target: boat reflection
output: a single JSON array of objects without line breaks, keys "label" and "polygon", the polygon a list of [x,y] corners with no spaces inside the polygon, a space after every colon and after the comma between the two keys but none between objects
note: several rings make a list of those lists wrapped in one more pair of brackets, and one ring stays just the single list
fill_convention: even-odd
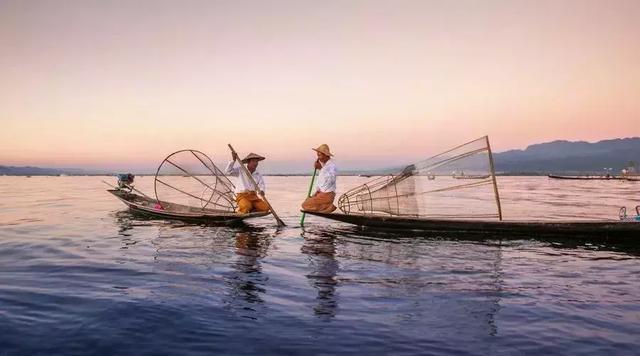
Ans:
[{"label": "boat reflection", "polygon": [[[497,316],[501,309],[501,302],[505,294],[503,278],[503,244],[498,240],[487,240],[483,242],[444,240],[440,237],[420,235],[409,232],[402,235],[347,226],[343,228],[318,228],[308,229],[302,251],[310,256],[310,268],[312,272],[307,277],[317,292],[316,315],[329,311],[333,317],[337,314],[340,300],[339,285],[353,284],[365,289],[359,297],[371,308],[384,308],[395,315],[394,321],[380,320],[379,323],[422,323],[425,319],[436,323],[449,323],[465,337],[481,339],[498,335]],[[360,272],[350,269],[347,276],[338,277],[346,272],[340,268],[340,260],[353,261],[366,261],[367,270]],[[468,256],[469,244],[474,244],[473,267],[469,268],[461,256]],[[395,303],[398,295],[411,296],[411,302]],[[353,302],[342,296],[342,304],[353,306]],[[358,263],[350,263],[351,268],[358,268]]]},{"label": "boat reflection", "polygon": [[268,281],[268,277],[263,273],[262,269],[261,260],[267,255],[272,239],[272,238],[261,229],[257,228],[244,229],[235,233],[234,247],[235,259],[230,265],[232,270],[225,279],[228,290],[224,302],[229,308],[244,317],[256,320],[259,314],[259,309],[264,303],[263,295],[266,293],[266,285]]},{"label": "boat reflection", "polygon": [[152,226],[148,219],[141,218],[133,214],[129,211],[125,210],[126,211],[118,211],[112,214],[116,221],[116,225],[118,228],[118,235],[122,237],[122,245],[121,249],[127,249],[131,246],[136,244],[140,241],[135,237],[132,230],[137,227],[146,226]]},{"label": "boat reflection", "polygon": [[303,231],[304,243],[301,248],[301,252],[309,256],[309,265],[311,272],[306,276],[311,285],[317,292],[316,300],[317,304],[313,308],[314,314],[321,319],[329,320],[335,317],[337,312],[339,295],[336,291],[338,283],[337,276],[340,269],[339,263],[336,259],[336,242],[337,238],[335,234],[324,232],[313,234],[305,234]]},{"label": "boat reflection", "polygon": [[262,274],[262,267],[259,260],[265,256],[269,245],[269,240],[265,237],[261,237],[249,232],[238,232],[235,236],[235,247],[236,259],[231,265],[234,270],[238,273],[229,279],[232,287],[232,294],[238,296],[249,303],[263,302],[260,294],[266,292],[263,286],[266,279]]},{"label": "boat reflection", "polygon": [[195,290],[205,288],[208,292],[208,298],[214,299],[239,316],[254,319],[259,315],[258,308],[263,304],[268,278],[263,272],[261,261],[267,254],[273,238],[263,227],[246,225],[234,226],[214,226],[187,224],[178,222],[144,218],[126,211],[121,211],[114,214],[123,249],[131,248],[133,244],[143,245],[135,251],[130,251],[118,258],[129,261],[137,253],[145,253],[146,242],[153,247],[152,257],[154,261],[153,270],[161,280],[179,278],[184,286],[189,285]]}]

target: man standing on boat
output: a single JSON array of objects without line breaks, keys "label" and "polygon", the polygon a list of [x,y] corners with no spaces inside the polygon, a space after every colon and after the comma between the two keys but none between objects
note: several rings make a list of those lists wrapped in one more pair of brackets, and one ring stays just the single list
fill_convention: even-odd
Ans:
[{"label": "man standing on boat", "polygon": [[317,154],[317,161],[314,163],[315,169],[320,170],[319,173],[315,190],[313,194],[302,203],[302,210],[326,213],[331,213],[337,208],[333,203],[336,193],[336,179],[337,169],[335,164],[331,158],[332,156],[328,145],[323,144],[314,150]]},{"label": "man standing on boat", "polygon": [[[234,183],[235,187],[236,201],[238,205],[238,213],[245,214],[252,212],[266,212],[270,210],[268,204],[263,200],[259,198],[253,184],[248,176],[237,167],[234,167],[238,157],[236,153],[232,151],[232,160],[228,164],[225,171],[226,175],[237,177]],[[265,159],[265,157],[251,153],[240,162],[247,165],[247,169],[251,174],[258,186],[260,191],[260,195],[264,195],[265,187],[265,183],[263,177],[257,170],[259,162]]]}]

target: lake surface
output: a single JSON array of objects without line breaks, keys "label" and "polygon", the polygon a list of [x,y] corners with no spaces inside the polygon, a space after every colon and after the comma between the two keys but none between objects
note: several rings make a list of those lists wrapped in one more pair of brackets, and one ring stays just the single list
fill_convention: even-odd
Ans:
[{"label": "lake surface", "polygon": [[[0,355],[47,354],[324,354],[621,354],[637,355],[640,349],[640,247],[537,241],[533,239],[473,241],[424,233],[389,233],[361,229],[309,216],[304,229],[299,227],[299,204],[306,191],[309,177],[266,177],[269,198],[289,227],[277,229],[271,217],[255,219],[240,227],[197,226],[159,220],[147,220],[129,213],[124,205],[106,192],[102,179],[115,183],[114,177],[0,177]],[[574,182],[549,180],[545,177],[499,177],[499,184],[506,219],[539,219],[596,218],[617,219],[619,207],[626,206],[629,211],[640,202],[640,183],[611,181]],[[341,193],[365,180],[357,177],[338,177]],[[153,177],[136,177],[137,188],[152,193]]]}]

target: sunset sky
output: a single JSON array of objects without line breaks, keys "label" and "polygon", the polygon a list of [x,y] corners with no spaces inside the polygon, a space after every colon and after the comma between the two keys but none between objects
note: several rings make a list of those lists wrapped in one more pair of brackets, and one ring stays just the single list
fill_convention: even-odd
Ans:
[{"label": "sunset sky", "polygon": [[640,1],[462,1],[297,1],[46,1],[0,1],[0,165],[125,169],[156,166],[169,152],[190,147],[210,154],[216,163],[227,159],[229,142],[241,153],[255,152],[268,156],[262,167],[268,172],[296,172],[308,170],[315,155],[309,148],[329,143],[341,169],[376,168],[419,159],[488,133],[495,152],[557,139],[597,141],[610,138],[640,136]]}]

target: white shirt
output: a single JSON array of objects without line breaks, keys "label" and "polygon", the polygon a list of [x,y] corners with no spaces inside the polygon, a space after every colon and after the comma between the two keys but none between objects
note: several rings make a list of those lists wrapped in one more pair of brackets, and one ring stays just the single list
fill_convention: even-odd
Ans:
[{"label": "white shirt", "polygon": [[[225,174],[232,176],[237,177],[234,183],[235,187],[235,194],[242,193],[249,191],[255,191],[255,187],[247,175],[243,171],[241,175],[240,167],[234,167],[236,161],[230,161],[227,166],[225,170]],[[252,173],[252,175],[260,190],[264,192],[265,190],[265,183],[263,177],[257,170]]]},{"label": "white shirt", "polygon": [[337,188],[336,183],[336,178],[337,170],[336,166],[331,159],[324,163],[324,165],[321,161],[322,167],[320,170],[316,184],[316,191],[323,192],[335,192]]}]

